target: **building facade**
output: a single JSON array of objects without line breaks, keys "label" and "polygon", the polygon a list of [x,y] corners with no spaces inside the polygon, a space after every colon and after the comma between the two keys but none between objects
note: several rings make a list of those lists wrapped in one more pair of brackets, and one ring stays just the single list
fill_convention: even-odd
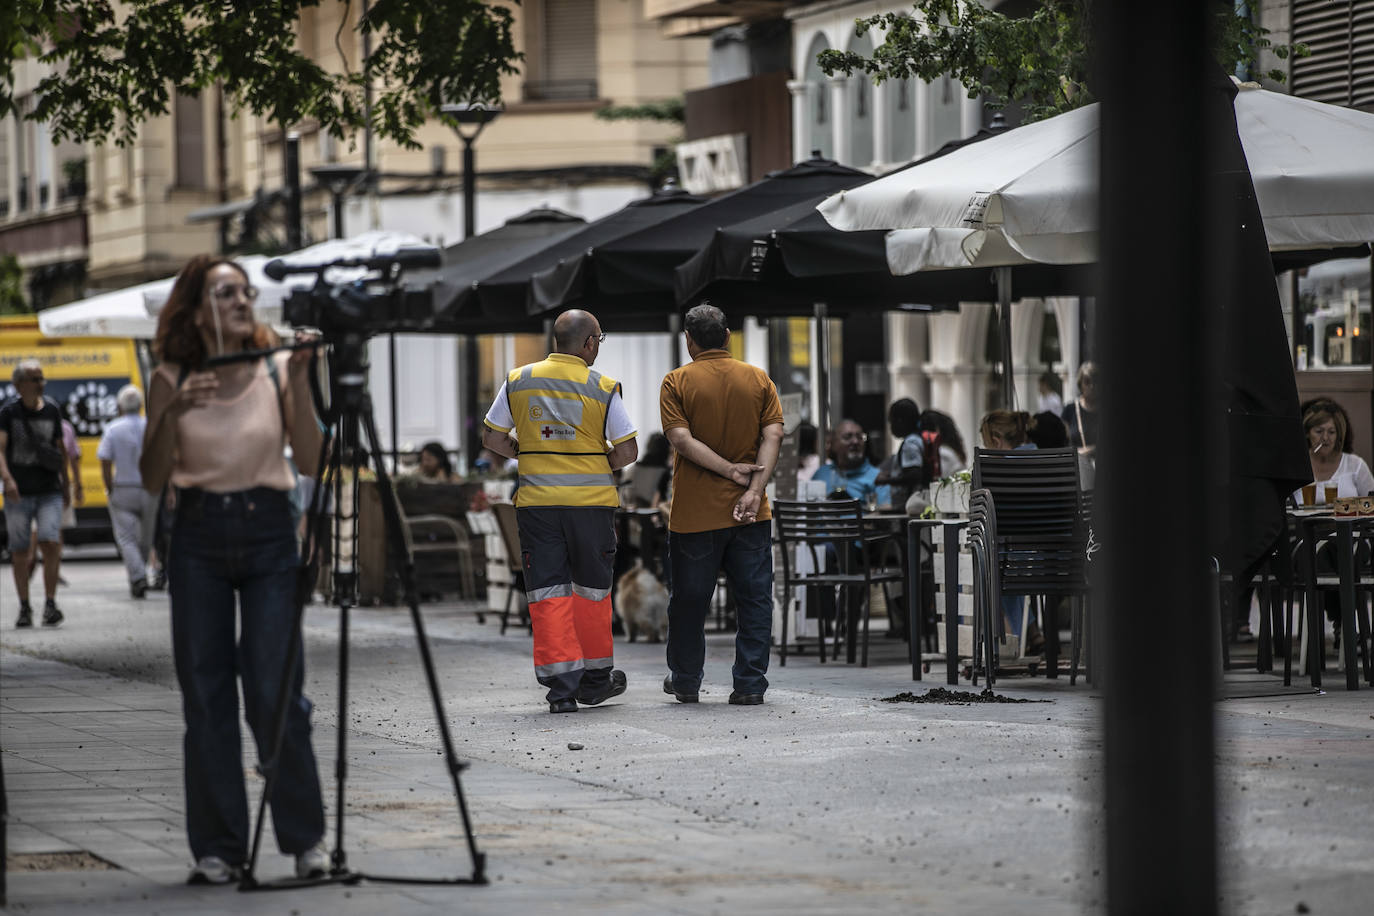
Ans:
[{"label": "building facade", "polygon": [[[593,220],[650,191],[653,161],[681,137],[679,126],[652,121],[599,119],[595,112],[608,105],[633,105],[675,98],[707,80],[707,42],[703,39],[671,40],[643,15],[641,3],[621,0],[528,0],[513,8],[515,47],[525,55],[517,73],[502,80],[503,112],[483,130],[476,147],[476,225],[464,227],[462,139],[436,120],[421,127],[416,150],[366,135],[339,141],[311,122],[283,126],[239,111],[213,87],[195,97],[176,97],[168,114],[146,121],[129,147],[50,143],[42,124],[11,120],[0,124],[0,250],[17,254],[39,307],[173,275],[193,253],[288,250],[283,190],[288,132],[299,137],[304,245],[330,237],[335,197],[309,173],[317,165],[342,164],[368,169],[376,176],[339,197],[346,235],[374,228],[407,232],[438,245],[458,243],[468,231],[483,232],[534,206],[552,206]],[[396,421],[403,445],[438,439],[454,447],[473,420],[459,409],[460,363],[469,360],[453,337],[402,338],[397,354],[398,385],[407,396]],[[359,70],[365,51],[357,25],[359,4],[326,3],[303,9],[297,25],[299,46],[327,71]],[[542,349],[543,341],[488,345],[478,351],[478,400],[493,394],[511,355]],[[390,441],[389,346],[374,345],[374,389],[384,441]],[[36,61],[23,62],[17,94],[29,97],[42,74]],[[81,188],[61,181],[81,160],[87,163]],[[664,342],[662,362],[651,371],[667,372],[671,348]],[[639,420],[657,429],[656,405]]]}]

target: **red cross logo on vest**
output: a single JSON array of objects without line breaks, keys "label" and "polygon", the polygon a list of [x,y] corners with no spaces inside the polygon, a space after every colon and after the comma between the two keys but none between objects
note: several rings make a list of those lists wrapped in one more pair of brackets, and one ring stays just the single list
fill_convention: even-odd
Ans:
[{"label": "red cross logo on vest", "polygon": [[544,426],[541,430],[541,436],[546,439],[551,437],[554,432],[552,428],[548,426]]}]

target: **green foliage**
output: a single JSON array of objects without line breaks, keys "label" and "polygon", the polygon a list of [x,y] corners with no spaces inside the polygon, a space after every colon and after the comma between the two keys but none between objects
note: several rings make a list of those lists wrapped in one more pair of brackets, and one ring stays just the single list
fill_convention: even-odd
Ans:
[{"label": "green foliage", "polygon": [[[684,100],[680,97],[637,105],[617,106],[609,105],[599,109],[594,113],[597,118],[610,121],[623,120],[644,120],[685,125],[686,110]],[[677,162],[675,147],[683,138],[676,136],[668,140],[668,148],[656,156],[650,167],[649,180],[656,185],[677,173]]]},{"label": "green foliage", "polygon": [[648,120],[680,124],[685,124],[685,103],[681,97],[638,105],[620,106],[609,105],[595,111],[596,117],[605,120]]},{"label": "green foliage", "polygon": [[[817,58],[826,75],[866,73],[877,82],[915,77],[930,82],[948,73],[965,86],[971,99],[982,95],[994,110],[1013,102],[1023,105],[1027,122],[1041,119],[1096,101],[1089,82],[1092,47],[1092,0],[1046,0],[1030,17],[1014,18],[986,8],[976,0],[914,0],[912,15],[891,13],[856,19],[856,34],[862,35],[875,28],[888,30],[886,40],[869,56],[826,49]],[[1281,59],[1308,54],[1304,46],[1274,45],[1263,27],[1236,13],[1231,4],[1214,3],[1213,46],[1218,62],[1229,72],[1254,63],[1262,50],[1269,50]],[[1285,74],[1276,70],[1264,75],[1281,83]]]},{"label": "green foliage", "polygon": [[[376,92],[370,119],[378,135],[415,148],[414,132],[446,102],[499,102],[501,76],[515,72],[511,9],[481,0],[375,0],[357,30],[372,36],[374,48],[362,71],[330,72],[296,48],[297,21],[302,9],[320,6],[324,0],[263,0],[247,3],[224,0],[128,0],[118,14],[111,0],[8,0],[0,18],[0,116],[15,113],[14,64],[18,57],[37,54],[56,71],[39,84],[32,119],[48,121],[54,138],[131,143],[140,121],[168,112],[174,92],[194,95],[211,86],[221,86],[231,107],[287,126],[312,118],[339,139],[368,125],[363,91],[370,82]],[[351,0],[342,0],[344,20],[349,18]]]},{"label": "green foliage", "polygon": [[0,258],[0,314],[28,314],[32,311],[24,294],[22,269],[13,254],[2,254]]}]

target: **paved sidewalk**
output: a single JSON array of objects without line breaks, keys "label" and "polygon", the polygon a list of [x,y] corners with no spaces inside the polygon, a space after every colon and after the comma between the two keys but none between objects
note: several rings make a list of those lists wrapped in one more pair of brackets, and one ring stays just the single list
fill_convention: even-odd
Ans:
[{"label": "paved sidewalk", "polygon": [[[492,884],[479,889],[374,884],[255,894],[183,885],[189,863],[182,816],[180,707],[170,663],[165,596],[130,600],[117,563],[67,564],[66,624],[58,630],[15,631],[9,570],[0,570],[0,735],[11,811],[10,855],[85,851],[115,867],[107,870],[9,872],[9,911],[29,913],[513,913],[557,908],[564,913],[1078,913],[1099,908],[1098,696],[1089,688],[1035,679],[1004,679],[997,692],[1046,703],[964,706],[887,704],[878,699],[916,687],[896,662],[860,669],[800,657],[772,670],[768,705],[750,708],[727,706],[730,639],[711,637],[707,692],[698,706],[682,706],[661,693],[662,646],[618,643],[618,662],[629,674],[630,691],[611,703],[570,716],[549,717],[531,675],[527,636],[477,624],[470,610],[448,604],[424,609],[459,756],[473,763],[462,779]],[[1373,694],[1280,692],[1274,679],[1249,676],[1259,697],[1219,703],[1219,769],[1227,911],[1246,913],[1363,912],[1374,893]],[[345,843],[353,867],[377,874],[466,876],[470,868],[407,612],[391,609],[353,611]],[[307,692],[316,703],[316,740],[333,838],[338,612],[316,606],[307,611]],[[258,873],[263,879],[287,875],[291,861],[276,853],[269,828]],[[260,786],[245,748],[250,791]]]}]

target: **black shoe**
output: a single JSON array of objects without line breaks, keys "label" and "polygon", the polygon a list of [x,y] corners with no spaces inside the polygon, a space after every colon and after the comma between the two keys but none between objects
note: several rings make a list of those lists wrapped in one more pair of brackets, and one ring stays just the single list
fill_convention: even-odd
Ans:
[{"label": "black shoe", "polygon": [[145,578],[140,578],[130,583],[130,591],[133,598],[140,599],[145,598],[148,588],[147,582]]},{"label": "black shoe", "polygon": [[32,608],[28,601],[21,602],[18,617],[16,621],[16,628],[31,628],[33,624],[33,613]]},{"label": "black shoe", "polygon": [[689,693],[679,692],[674,687],[671,673],[665,677],[663,684],[663,689],[666,694],[673,695],[680,703],[695,703],[699,702],[699,696],[697,692]]},{"label": "black shoe", "polygon": [[53,599],[47,599],[41,620],[43,626],[50,627],[58,626],[63,621],[64,617],[63,613],[58,609]]},{"label": "black shoe", "polygon": [[627,688],[627,679],[625,673],[618,669],[611,671],[610,680],[599,691],[591,692],[586,692],[579,690],[576,701],[584,705],[598,705],[606,700],[624,693]]},{"label": "black shoe", "polygon": [[729,697],[728,701],[730,705],[760,705],[764,703],[764,694],[743,694],[733,690]]},{"label": "black shoe", "polygon": [[576,712],[578,708],[578,703],[576,699],[572,698],[563,698],[565,699],[554,700],[549,702],[549,712],[555,714]]}]

